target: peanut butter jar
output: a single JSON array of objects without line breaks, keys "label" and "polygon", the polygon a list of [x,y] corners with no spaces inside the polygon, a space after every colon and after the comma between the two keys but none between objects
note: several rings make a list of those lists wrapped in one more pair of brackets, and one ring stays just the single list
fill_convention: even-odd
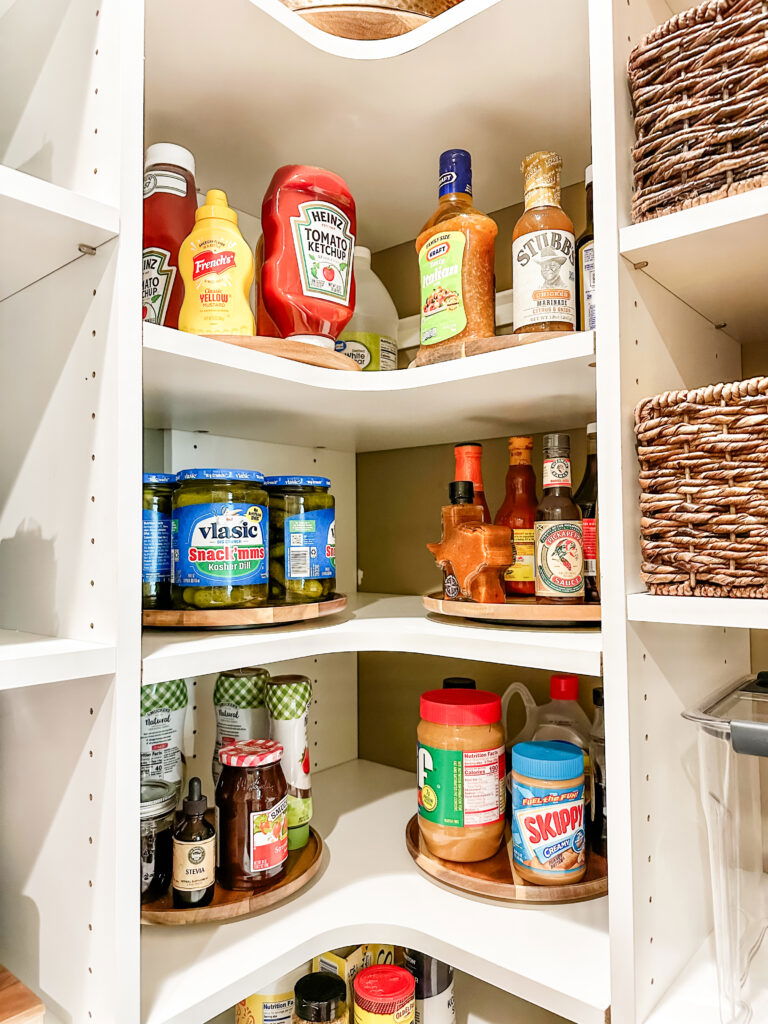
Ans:
[{"label": "peanut butter jar", "polygon": [[458,862],[476,862],[494,856],[503,838],[505,803],[504,766],[504,730],[501,720],[501,701],[497,695],[486,690],[430,690],[421,696],[421,719],[418,729],[418,803],[420,832],[429,850],[438,858]]}]

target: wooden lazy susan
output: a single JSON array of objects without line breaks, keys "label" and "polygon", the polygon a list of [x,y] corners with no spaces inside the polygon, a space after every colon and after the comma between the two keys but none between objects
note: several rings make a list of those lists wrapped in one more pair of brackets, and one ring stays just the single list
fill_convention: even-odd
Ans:
[{"label": "wooden lazy susan", "polygon": [[445,861],[433,855],[423,842],[419,831],[418,815],[414,815],[406,827],[406,845],[411,856],[420,869],[438,881],[467,894],[483,896],[506,903],[553,904],[587,901],[603,896],[608,892],[607,860],[594,854],[589,854],[585,879],[578,883],[556,886],[539,886],[528,883],[518,875],[513,865],[510,826],[506,826],[505,841],[494,857],[479,862],[466,864]]},{"label": "wooden lazy susan", "polygon": [[307,885],[317,873],[320,867],[324,844],[319,834],[310,825],[310,839],[303,849],[289,852],[286,872],[283,877],[267,888],[256,893],[224,890],[217,885],[212,903],[206,907],[198,909],[175,909],[172,905],[172,896],[170,891],[162,897],[141,907],[141,922],[149,925],[180,926],[229,921],[247,916],[268,908],[292,895]]},{"label": "wooden lazy susan", "polygon": [[319,367],[344,371],[360,371],[361,367],[349,356],[315,345],[284,339],[260,336],[218,335],[208,335],[211,339],[251,350]]},{"label": "wooden lazy susan", "polygon": [[568,627],[598,625],[601,620],[601,606],[597,604],[565,605],[539,604],[533,596],[514,600],[509,599],[503,604],[484,604],[471,602],[444,600],[441,591],[423,596],[423,604],[427,610],[437,614],[499,624],[556,627]]},{"label": "wooden lazy susan", "polygon": [[142,619],[144,627],[164,628],[226,630],[275,626],[327,617],[342,611],[347,607],[347,598],[343,595],[335,595],[321,602],[305,604],[253,608],[204,610],[178,609],[144,609]]}]

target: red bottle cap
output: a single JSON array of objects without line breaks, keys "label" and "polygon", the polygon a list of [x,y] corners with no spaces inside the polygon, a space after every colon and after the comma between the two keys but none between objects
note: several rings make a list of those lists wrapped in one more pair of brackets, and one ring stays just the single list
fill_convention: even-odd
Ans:
[{"label": "red bottle cap", "polygon": [[245,741],[222,747],[219,752],[219,760],[222,765],[238,767],[260,767],[279,762],[283,754],[283,746],[274,740],[270,739],[259,739]]},{"label": "red bottle cap", "polygon": [[489,691],[456,689],[452,690],[439,689],[425,692],[420,698],[420,710],[421,718],[432,723],[444,725],[485,725],[498,723],[501,718],[501,701],[499,696]]},{"label": "red bottle cap", "polygon": [[550,681],[550,696],[552,700],[578,700],[579,696],[579,676],[572,674],[552,674]]},{"label": "red bottle cap", "polygon": [[356,1006],[365,1011],[381,1015],[395,1012],[415,997],[415,977],[405,968],[392,965],[375,965],[360,970],[355,977],[353,986]]}]

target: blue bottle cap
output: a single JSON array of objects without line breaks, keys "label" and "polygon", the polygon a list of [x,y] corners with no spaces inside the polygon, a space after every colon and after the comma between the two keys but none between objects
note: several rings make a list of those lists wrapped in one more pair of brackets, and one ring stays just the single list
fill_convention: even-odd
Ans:
[{"label": "blue bottle cap", "polygon": [[515,744],[512,749],[512,771],[528,777],[548,781],[562,781],[578,777],[584,773],[584,752],[574,744],[561,741],[534,741]]},{"label": "blue bottle cap", "polygon": [[306,487],[321,487],[328,488],[332,485],[329,478],[314,476],[267,476],[264,481],[265,485],[279,487],[283,486]]},{"label": "blue bottle cap", "polygon": [[464,193],[472,196],[472,180],[471,157],[468,151],[461,149],[452,149],[444,152],[440,155],[439,172],[439,196],[452,193]]},{"label": "blue bottle cap", "polygon": [[263,483],[264,475],[258,471],[223,468],[199,468],[185,470],[178,473],[176,478],[177,482],[192,480],[227,480]]},{"label": "blue bottle cap", "polygon": [[176,481],[176,477],[174,474],[158,473],[143,473],[143,484],[174,484]]}]

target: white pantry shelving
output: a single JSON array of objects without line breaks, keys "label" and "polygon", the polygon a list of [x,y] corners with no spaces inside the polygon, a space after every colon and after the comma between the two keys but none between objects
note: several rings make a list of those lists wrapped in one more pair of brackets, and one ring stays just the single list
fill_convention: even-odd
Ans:
[{"label": "white pantry shelving", "polygon": [[108,676],[114,673],[116,664],[116,648],[107,645],[45,636],[0,628],[0,690],[96,676]]},{"label": "white pantry shelving", "polygon": [[695,626],[716,626],[746,629],[768,629],[768,603],[762,600],[667,596],[642,593],[627,595],[627,614],[630,621]]},{"label": "white pantry shelving", "polygon": [[456,410],[461,408],[463,429],[485,438],[506,432],[565,428],[586,423],[595,413],[595,341],[593,331],[547,340],[455,361],[382,374],[346,373],[305,365],[154,325],[144,326],[144,383],[145,423],[148,427],[197,431],[302,446],[310,436],[316,445],[344,451],[370,451],[452,441],[456,434]]},{"label": "white pantry shelving", "polygon": [[328,842],[328,862],[315,882],[296,899],[260,914],[255,920],[236,921],[224,927],[203,929],[144,927],[142,940],[143,1024],[191,1024],[204,1021],[258,989],[259,984],[284,974],[319,951],[376,937],[376,941],[413,945],[489,983],[567,1017],[578,1024],[604,1024],[609,1000],[607,899],[601,899],[534,912],[525,907],[502,906],[480,899],[462,900],[447,888],[436,886],[414,867],[403,840],[405,824],[414,810],[415,775],[366,761],[353,761],[317,775],[312,784],[317,810],[314,822]]}]

